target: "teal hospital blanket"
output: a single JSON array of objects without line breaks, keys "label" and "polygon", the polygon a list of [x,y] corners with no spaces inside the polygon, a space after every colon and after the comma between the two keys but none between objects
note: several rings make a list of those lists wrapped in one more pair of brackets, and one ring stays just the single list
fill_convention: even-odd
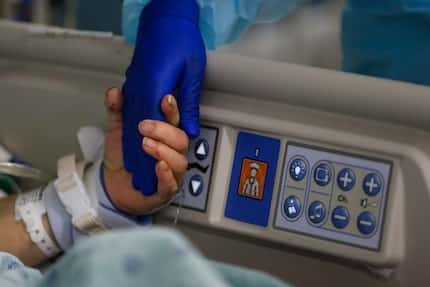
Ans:
[{"label": "teal hospital blanket", "polygon": [[172,230],[152,227],[123,231],[116,231],[92,237],[84,240],[70,250],[60,259],[44,274],[35,269],[24,266],[16,257],[6,253],[0,253],[0,287],[37,287],[41,286],[70,287],[100,287],[125,287],[129,286],[168,287],[180,286],[185,287],[201,286],[210,287],[236,286],[245,287],[285,287],[290,286],[269,275],[255,271],[222,263],[212,262],[204,257],[180,234]]}]

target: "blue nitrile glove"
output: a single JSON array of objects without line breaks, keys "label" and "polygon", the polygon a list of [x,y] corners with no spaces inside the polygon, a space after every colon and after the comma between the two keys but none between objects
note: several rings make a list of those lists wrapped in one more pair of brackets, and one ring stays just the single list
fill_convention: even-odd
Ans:
[{"label": "blue nitrile glove", "polygon": [[123,113],[123,150],[125,167],[133,176],[133,186],[147,195],[157,192],[157,180],[155,170],[156,160],[142,150],[142,137],[138,131],[138,123],[144,119],[165,120],[161,110],[161,101],[164,96],[173,93],[178,87],[178,102],[181,120],[180,127],[192,138],[199,136],[199,100],[206,62],[206,56],[204,44],[198,27],[199,15],[199,9],[195,0],[152,0],[141,14],[133,59],[126,73],[126,80],[123,87],[125,102]]}]

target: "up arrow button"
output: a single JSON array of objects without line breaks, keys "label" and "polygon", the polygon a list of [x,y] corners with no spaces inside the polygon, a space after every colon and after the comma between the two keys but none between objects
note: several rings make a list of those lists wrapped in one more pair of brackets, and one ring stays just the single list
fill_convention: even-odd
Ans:
[{"label": "up arrow button", "polygon": [[207,141],[203,139],[199,141],[198,141],[196,145],[195,152],[195,156],[200,160],[204,160],[208,156],[209,150],[209,145]]}]

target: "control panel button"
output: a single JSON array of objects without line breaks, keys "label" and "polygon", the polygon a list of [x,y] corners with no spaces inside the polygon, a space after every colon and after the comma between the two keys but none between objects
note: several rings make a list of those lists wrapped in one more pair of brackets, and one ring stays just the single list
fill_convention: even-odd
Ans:
[{"label": "control panel button", "polygon": [[277,167],[279,157],[280,143],[279,139],[246,132],[239,132],[237,138],[232,170],[231,169],[230,182],[227,200],[225,208],[224,215],[227,218],[264,227],[268,226]]},{"label": "control panel button", "polygon": [[377,195],[380,191],[382,186],[381,181],[378,175],[374,173],[367,174],[363,181],[363,185],[362,187],[365,193],[369,196],[373,196]]},{"label": "control panel button", "polygon": [[350,216],[348,211],[346,207],[340,206],[338,206],[333,210],[331,219],[333,224],[336,228],[341,229],[345,228],[349,223],[350,219]]},{"label": "control panel button", "polygon": [[303,180],[306,175],[307,169],[305,161],[301,159],[294,159],[291,163],[289,171],[290,175],[294,180],[299,181]]},{"label": "control panel button", "polygon": [[326,209],[323,203],[319,201],[313,201],[309,207],[308,212],[308,216],[311,222],[315,224],[319,224],[319,223],[323,222],[326,216]]},{"label": "control panel button", "polygon": [[242,166],[239,185],[238,193],[243,196],[253,198],[258,200],[262,200],[264,195],[265,183],[266,176],[268,168],[267,163],[261,161],[253,160],[246,158],[242,162]]},{"label": "control panel button", "polygon": [[[173,204],[181,206],[197,211],[205,212],[207,207],[210,189],[212,172],[215,155],[218,133],[218,129],[212,127],[202,126],[200,130],[200,137],[190,140],[187,156],[189,162],[186,173],[183,177],[183,187],[174,200]],[[196,151],[199,151],[199,154],[203,155],[203,149],[198,147],[203,140],[208,146],[204,147],[206,154],[204,161],[201,161],[197,156]]]},{"label": "control panel button", "polygon": [[285,200],[284,205],[284,210],[285,214],[289,219],[293,219],[297,217],[300,213],[301,209],[301,204],[300,199],[295,196],[290,196]]},{"label": "control panel button", "polygon": [[200,175],[196,174],[191,177],[189,183],[189,189],[190,193],[194,196],[196,196],[200,195],[203,190],[203,186],[204,184],[203,179]]},{"label": "control panel button", "polygon": [[357,227],[362,234],[368,235],[372,233],[375,229],[375,219],[371,212],[365,211],[360,214],[357,219]]},{"label": "control panel button", "polygon": [[195,155],[197,159],[202,160],[206,159],[209,153],[209,146],[208,142],[204,139],[200,139],[196,144],[195,149]]},{"label": "control panel button", "polygon": [[331,179],[331,170],[328,164],[322,163],[323,164],[319,164],[315,169],[314,174],[314,181],[320,186],[325,186],[329,184]]},{"label": "control panel button", "polygon": [[344,191],[348,191],[351,190],[354,186],[356,181],[354,172],[351,169],[347,168],[343,168],[339,173],[337,179],[338,187]]}]

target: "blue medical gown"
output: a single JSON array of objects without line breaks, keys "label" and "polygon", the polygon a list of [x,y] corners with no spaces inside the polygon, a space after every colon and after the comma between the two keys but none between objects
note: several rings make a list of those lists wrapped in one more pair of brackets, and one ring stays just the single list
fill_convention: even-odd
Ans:
[{"label": "blue medical gown", "polygon": [[[430,66],[430,0],[346,0],[342,16],[342,42],[343,54],[342,69],[347,72],[356,73],[378,77],[411,82],[419,84],[430,85],[430,76],[428,70]],[[197,0],[200,7],[200,27],[207,49],[214,49],[234,41],[253,23],[275,21],[285,16],[302,4],[310,1],[302,0]],[[140,13],[143,8],[150,0],[124,0],[123,7],[123,31],[124,35],[130,43],[134,43]]]},{"label": "blue medical gown", "polygon": [[[207,48],[212,50],[216,48],[234,41],[252,24],[258,22],[272,22],[278,20],[292,11],[305,1],[302,0],[196,0],[200,7],[200,21],[199,25]],[[141,11],[151,0],[124,0],[122,20],[123,26],[123,34],[130,43],[134,44],[136,37],[139,18]]]}]

